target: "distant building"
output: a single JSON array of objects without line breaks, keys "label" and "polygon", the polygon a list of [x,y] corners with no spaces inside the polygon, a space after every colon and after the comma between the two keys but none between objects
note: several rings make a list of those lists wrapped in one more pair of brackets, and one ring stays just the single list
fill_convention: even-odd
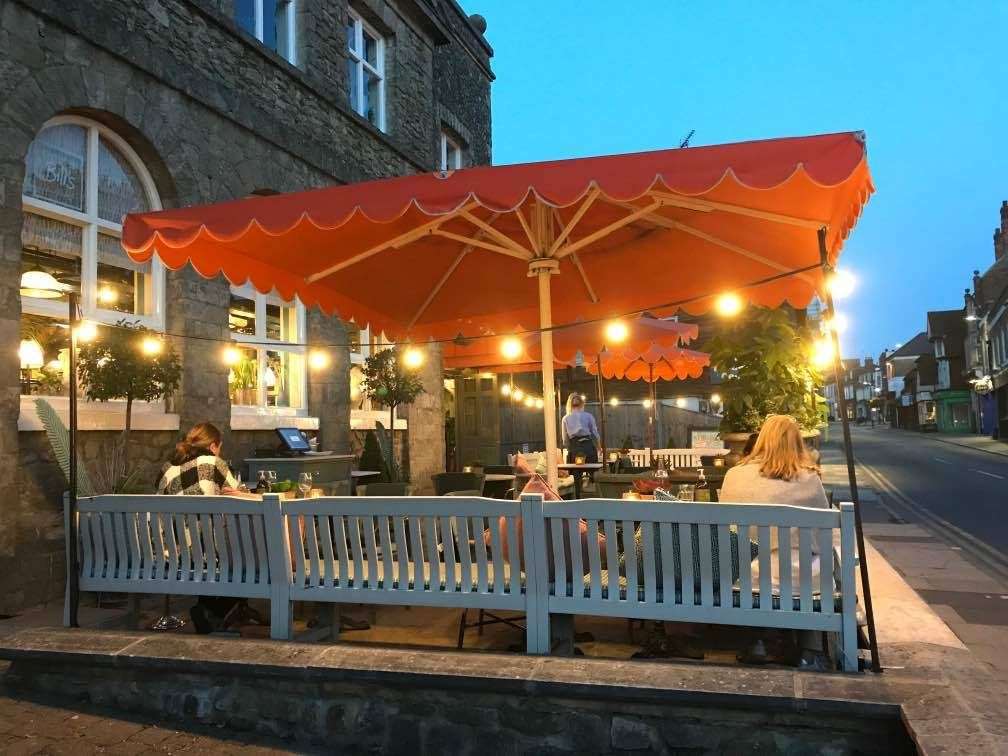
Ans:
[{"label": "distant building", "polygon": [[923,331],[892,351],[884,350],[879,359],[880,385],[884,417],[894,427],[908,427],[906,419],[906,411],[901,411],[901,407],[912,407],[913,397],[904,393],[906,375],[916,367],[917,360],[924,354],[933,353],[933,348],[928,340],[927,333]]}]

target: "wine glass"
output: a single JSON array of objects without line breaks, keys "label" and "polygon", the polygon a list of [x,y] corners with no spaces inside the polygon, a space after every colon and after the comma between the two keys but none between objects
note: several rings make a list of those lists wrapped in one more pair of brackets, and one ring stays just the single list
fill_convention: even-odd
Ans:
[{"label": "wine glass", "polygon": [[269,485],[271,490],[277,485],[278,479],[277,472],[274,470],[267,470],[266,473],[267,481]]},{"label": "wine glass", "polygon": [[301,495],[301,498],[308,498],[313,486],[313,477],[311,472],[302,472],[299,477],[298,490]]}]

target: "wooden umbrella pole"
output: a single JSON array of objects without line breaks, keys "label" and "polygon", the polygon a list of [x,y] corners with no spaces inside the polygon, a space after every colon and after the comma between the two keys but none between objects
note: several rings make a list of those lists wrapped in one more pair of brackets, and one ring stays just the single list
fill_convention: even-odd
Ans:
[{"label": "wooden umbrella pole", "polygon": [[[830,328],[832,344],[834,352],[834,369],[838,408],[841,416],[847,469],[851,495],[854,506],[856,537],[870,648],[872,672],[882,672],[879,655],[864,538],[851,435],[843,384],[843,371],[838,332],[834,328]],[[825,228],[820,228],[818,232],[819,251],[825,281],[832,272],[828,259]],[[824,285],[827,322],[831,323],[835,315],[833,297],[828,285]]]},{"label": "wooden umbrella pole", "polygon": [[555,398],[554,360],[552,327],[550,277],[559,266],[557,261],[549,259],[534,260],[530,265],[530,270],[537,276],[540,314],[541,340],[544,406],[545,441],[547,460],[547,475],[549,484],[555,488],[558,484],[558,475],[556,454],[557,444],[557,416]]},{"label": "wooden umbrella pole", "polygon": [[649,409],[649,432],[648,455],[648,461],[649,467],[653,467],[653,448],[655,444],[655,413],[653,364],[649,364],[649,384],[651,400],[651,406]]},{"label": "wooden umbrella pole", "polygon": [[596,386],[599,405],[600,431],[602,452],[603,457],[600,461],[605,465],[608,458],[606,430],[606,422],[604,404],[604,387],[602,373],[601,357],[599,353],[596,358],[597,373],[596,376]]},{"label": "wooden umbrella pole", "polygon": [[78,617],[79,601],[78,534],[77,500],[78,496],[77,467],[77,450],[76,446],[78,418],[77,397],[77,362],[76,355],[78,320],[77,294],[71,291],[68,295],[68,324],[70,332],[69,365],[69,414],[68,418],[69,452],[69,493],[67,545],[68,605],[67,624],[71,627],[79,627]]}]

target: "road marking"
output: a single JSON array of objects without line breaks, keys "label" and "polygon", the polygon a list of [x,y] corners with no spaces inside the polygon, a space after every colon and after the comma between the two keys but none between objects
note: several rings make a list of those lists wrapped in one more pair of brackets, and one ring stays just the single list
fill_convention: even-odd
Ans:
[{"label": "road marking", "polygon": [[952,462],[948,460],[942,458],[936,457],[934,457],[934,460],[945,464],[952,464]]},{"label": "road marking", "polygon": [[[869,478],[873,479],[879,489],[887,493],[909,513],[914,514],[935,534],[947,542],[954,548],[956,540],[968,548],[964,549],[975,559],[981,562],[999,577],[1008,579],[1008,561],[1002,553],[974,536],[937,515],[902,492],[880,471],[865,463],[855,460]],[[893,516],[898,517],[884,502],[880,502]]]},{"label": "road marking", "polygon": [[1004,476],[980,470],[971,469],[969,470],[980,474],[999,479],[1004,479]]}]

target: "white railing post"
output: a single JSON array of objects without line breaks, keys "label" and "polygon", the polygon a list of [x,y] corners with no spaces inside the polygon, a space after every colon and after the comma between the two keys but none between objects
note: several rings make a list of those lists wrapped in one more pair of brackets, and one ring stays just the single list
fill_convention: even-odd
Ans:
[{"label": "white railing post", "polygon": [[264,494],[263,499],[263,506],[269,564],[270,580],[271,638],[290,640],[293,632],[290,590],[292,577],[291,566],[291,551],[280,498],[277,494]]}]

